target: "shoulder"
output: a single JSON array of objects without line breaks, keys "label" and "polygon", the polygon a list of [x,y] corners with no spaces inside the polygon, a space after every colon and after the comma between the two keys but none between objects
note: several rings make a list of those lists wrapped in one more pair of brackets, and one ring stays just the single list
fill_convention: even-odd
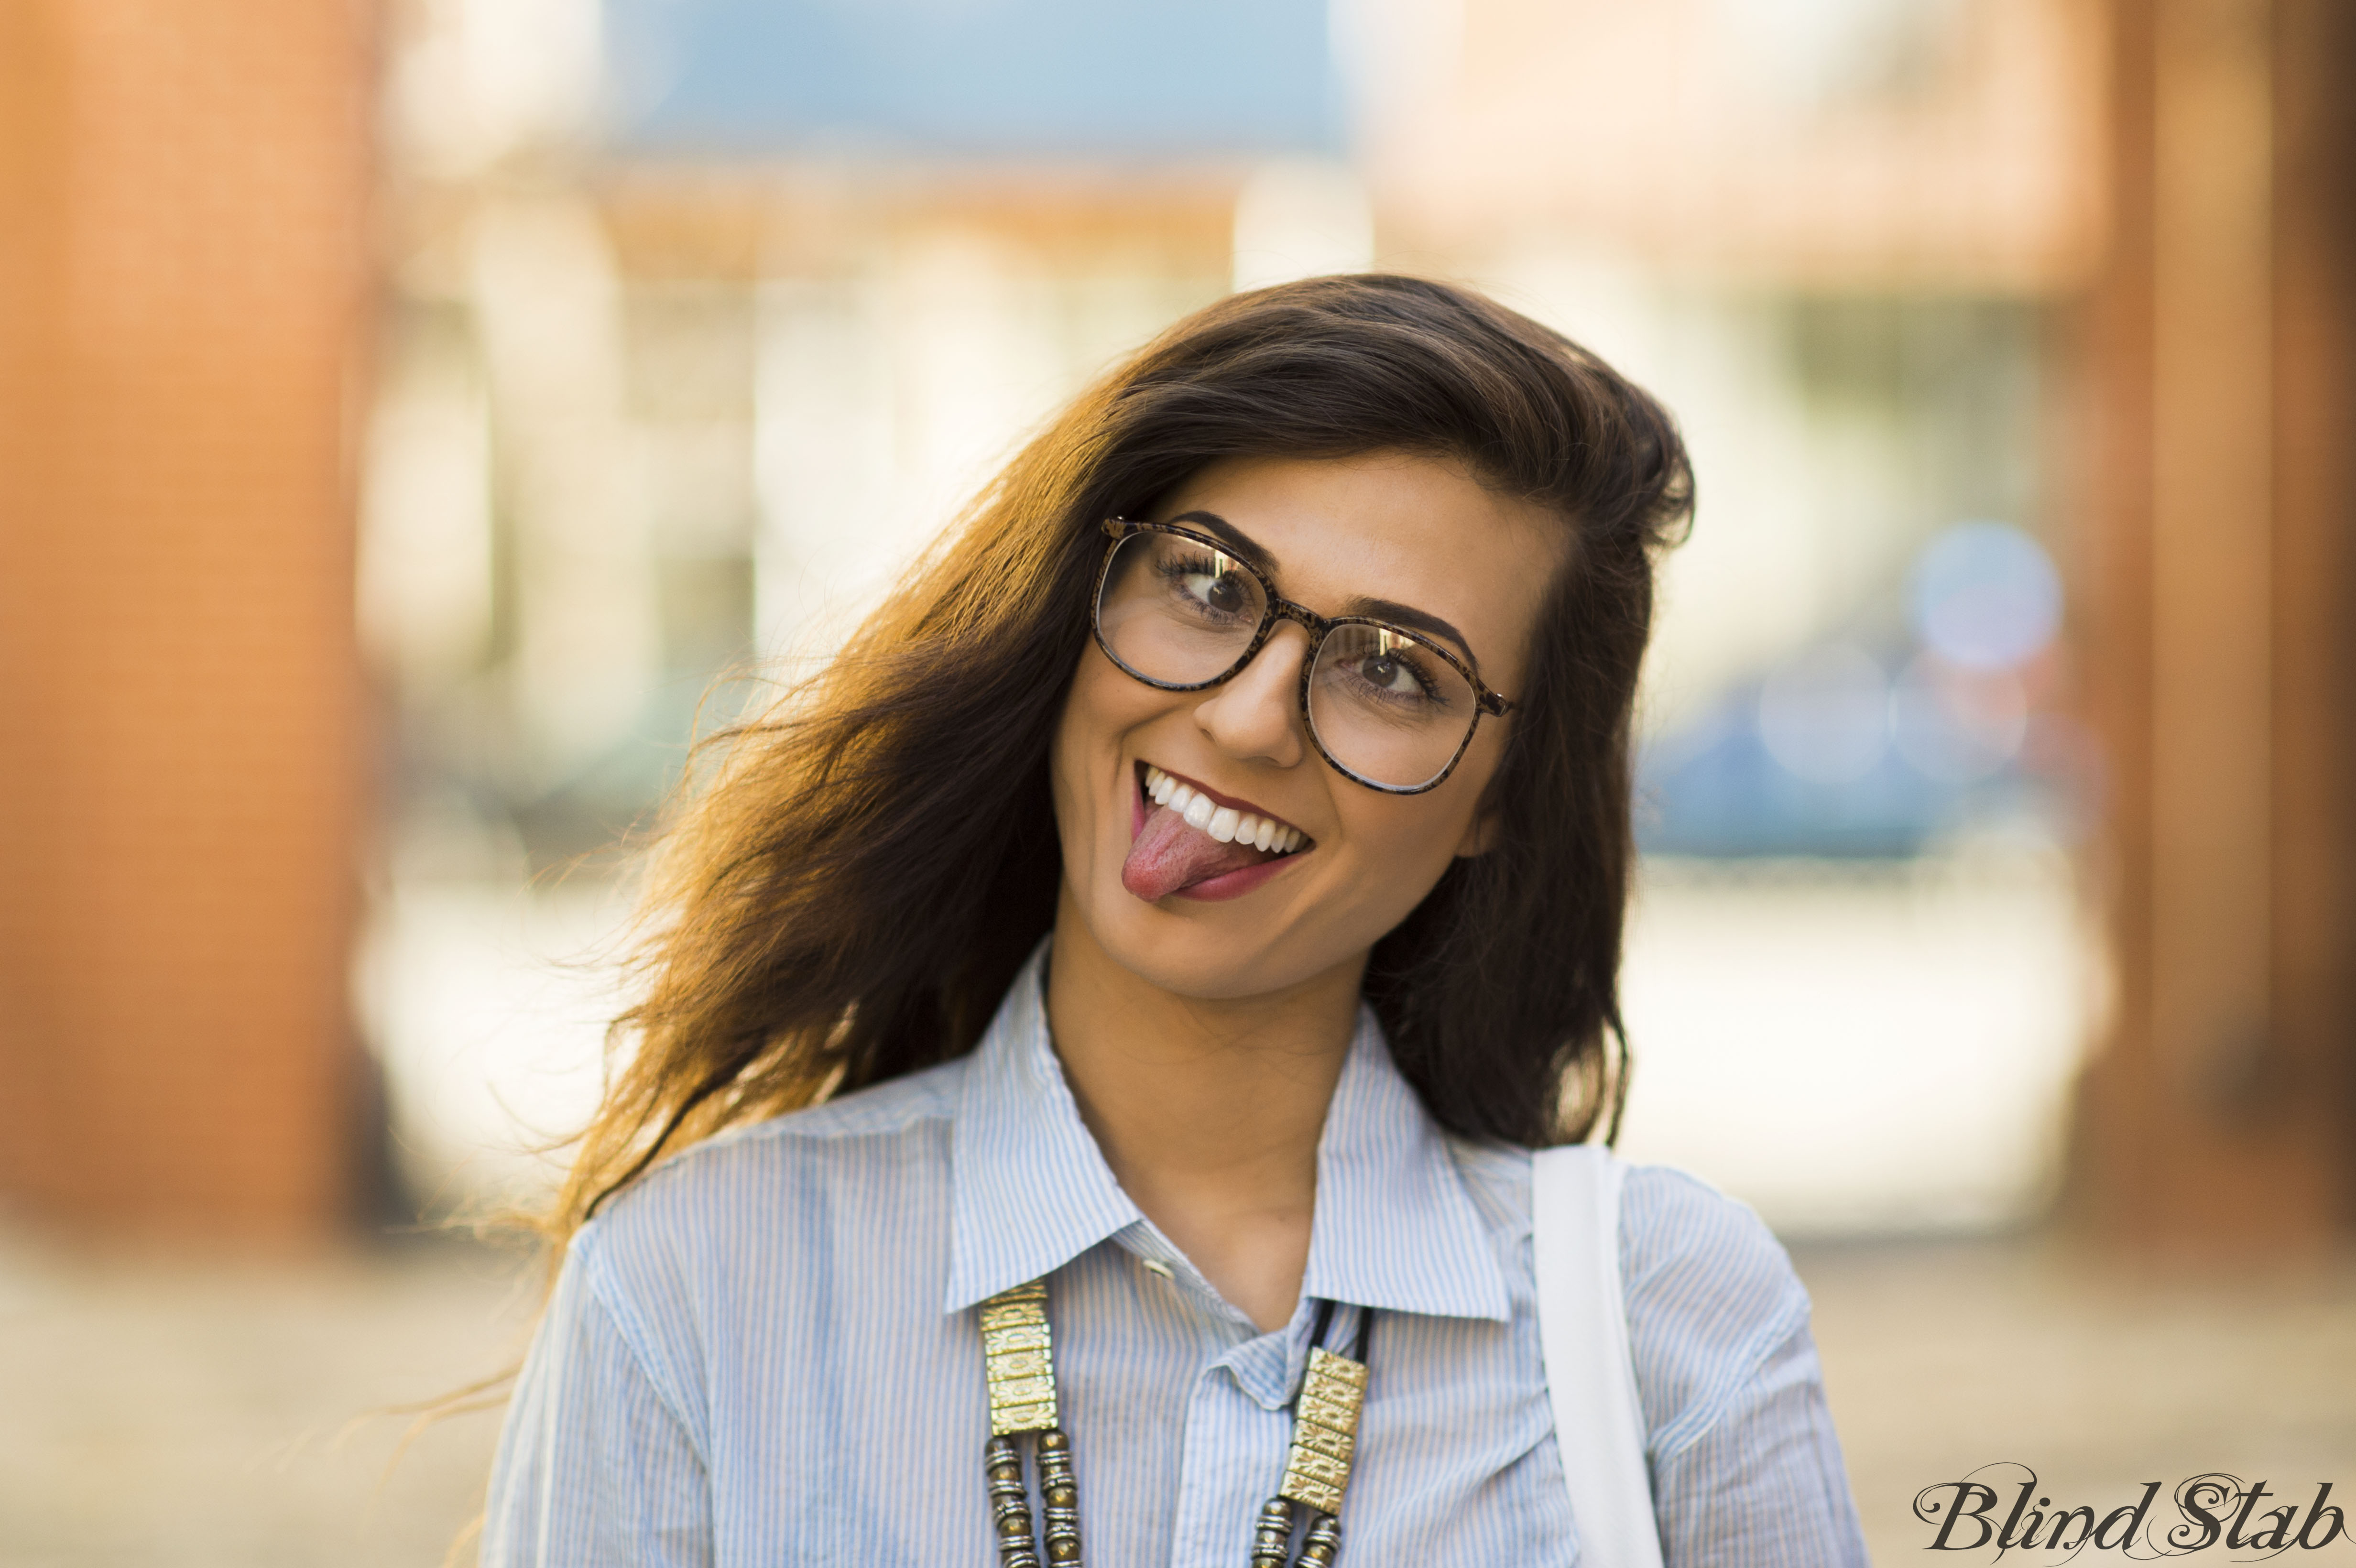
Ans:
[{"label": "shoulder", "polygon": [[[1678,1303],[1725,1307],[1751,1296],[1772,1296],[1786,1304],[1794,1292],[1802,1308],[1806,1303],[1783,1246],[1753,1209],[1677,1168],[1617,1161],[1624,1174],[1619,1221],[1619,1249],[1623,1287],[1632,1297],[1643,1294],[1649,1307]],[[1526,1241],[1534,1219],[1530,1200],[1534,1152],[1526,1148],[1451,1139],[1450,1146],[1469,1193],[1492,1227],[1508,1238]]]},{"label": "shoulder", "polygon": [[1668,1166],[1626,1165],[1621,1208],[1621,1247],[1624,1283],[1631,1291],[1666,1292],[1677,1299],[1728,1307],[1753,1295],[1783,1298],[1801,1290],[1785,1249],[1756,1211],[1689,1173]]},{"label": "shoulder", "polygon": [[[950,1135],[965,1064],[958,1061],[711,1138],[661,1163],[613,1199],[570,1243],[555,1316],[589,1327],[598,1318],[691,1432],[703,1432],[712,1388],[750,1383],[752,1357],[875,1299],[937,1300],[948,1219]],[[858,1267],[813,1266],[812,1259],[857,1260]]]},{"label": "shoulder", "polygon": [[1784,1248],[1754,1210],[1689,1174],[1665,1166],[1628,1166],[1622,1199],[1620,1253],[1632,1347],[1656,1454],[1674,1453],[1706,1433],[1787,1343],[1805,1330],[1811,1304]]},{"label": "shoulder", "polygon": [[966,1063],[963,1059],[714,1136],[666,1159],[618,1194],[576,1237],[573,1250],[602,1296],[662,1275],[709,1274],[781,1249],[790,1251],[882,1210],[905,1211],[930,1194],[946,1204],[950,1134]]},{"label": "shoulder", "polygon": [[[1811,1304],[1783,1246],[1754,1210],[1695,1177],[1671,1167],[1623,1163],[1617,1250],[1631,1350],[1654,1455],[1662,1458],[1686,1449],[1739,1408],[1805,1336]],[[1527,1278],[1530,1264],[1532,1154],[1526,1149],[1459,1144],[1454,1151],[1469,1189],[1486,1222]]]}]

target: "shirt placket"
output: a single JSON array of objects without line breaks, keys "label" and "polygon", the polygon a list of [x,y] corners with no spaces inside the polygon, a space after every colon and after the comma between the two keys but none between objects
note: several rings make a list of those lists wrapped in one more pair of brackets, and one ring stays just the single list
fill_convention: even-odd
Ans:
[{"label": "shirt placket", "polygon": [[1239,1568],[1248,1561],[1258,1511],[1280,1484],[1291,1425],[1290,1401],[1305,1349],[1310,1307],[1306,1302],[1286,1328],[1233,1344],[1197,1372],[1189,1394],[1170,1558],[1171,1568]]}]

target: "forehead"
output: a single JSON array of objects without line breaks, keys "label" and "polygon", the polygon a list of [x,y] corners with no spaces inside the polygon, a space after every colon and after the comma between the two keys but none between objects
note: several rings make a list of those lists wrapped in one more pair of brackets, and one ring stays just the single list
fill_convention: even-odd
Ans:
[{"label": "forehead", "polygon": [[1214,513],[1272,557],[1279,592],[1323,614],[1346,613],[1355,600],[1387,600],[1434,614],[1462,629],[1485,677],[1511,692],[1546,593],[1569,553],[1570,532],[1566,521],[1541,505],[1488,490],[1452,462],[1404,453],[1381,453],[1344,458],[1238,458],[1217,461],[1194,474],[1155,509],[1162,519],[1194,510]]}]

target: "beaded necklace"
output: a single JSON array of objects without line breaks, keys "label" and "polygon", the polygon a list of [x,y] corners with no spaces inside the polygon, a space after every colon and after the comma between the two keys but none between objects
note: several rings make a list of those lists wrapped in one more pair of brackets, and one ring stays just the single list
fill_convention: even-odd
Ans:
[{"label": "beaded necklace", "polygon": [[[1001,1568],[1042,1568],[1039,1540],[1034,1536],[1022,1435],[1035,1433],[1047,1568],[1082,1568],[1077,1493],[1069,1438],[1060,1425],[1045,1281],[1041,1278],[985,1300],[980,1313],[992,1431],[986,1448],[986,1468]],[[1343,1357],[1322,1348],[1334,1309],[1332,1300],[1320,1300],[1303,1384],[1294,1404],[1293,1431],[1281,1485],[1259,1513],[1249,1568],[1284,1568],[1300,1507],[1308,1510],[1302,1548],[1292,1568],[1333,1568],[1341,1544],[1339,1511],[1349,1478],[1365,1390],[1373,1309],[1362,1308],[1353,1355]]]}]

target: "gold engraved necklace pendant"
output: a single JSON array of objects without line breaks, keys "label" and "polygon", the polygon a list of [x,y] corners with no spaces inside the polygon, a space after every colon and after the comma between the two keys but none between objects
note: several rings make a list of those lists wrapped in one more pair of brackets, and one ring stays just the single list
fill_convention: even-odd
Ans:
[{"label": "gold engraved necklace pendant", "polygon": [[[1082,1568],[1076,1485],[1068,1435],[1061,1429],[1045,1282],[1042,1278],[1001,1293],[981,1304],[980,1319],[991,1431],[986,1448],[986,1471],[1001,1568]],[[1252,1568],[1285,1568],[1300,1508],[1310,1520],[1294,1568],[1333,1568],[1341,1544],[1339,1512],[1350,1477],[1368,1380],[1367,1348],[1374,1313],[1362,1307],[1354,1355],[1347,1358],[1323,1349],[1334,1304],[1321,1300],[1280,1492],[1261,1509],[1249,1562]],[[1044,1541],[1044,1560],[1033,1527],[1023,1437],[1035,1434]]]},{"label": "gold engraved necklace pendant", "polygon": [[1341,1541],[1340,1510],[1355,1456],[1359,1423],[1368,1384],[1367,1349],[1374,1313],[1362,1307],[1354,1356],[1346,1357],[1322,1349],[1334,1304],[1321,1300],[1302,1387],[1295,1405],[1293,1433],[1280,1489],[1262,1509],[1250,1561],[1251,1568],[1283,1568],[1299,1508],[1307,1509],[1309,1523],[1296,1568],[1331,1568],[1338,1556]]},{"label": "gold engraved necklace pendant", "polygon": [[1060,1429],[1045,1282],[1038,1280],[1003,1292],[982,1304],[980,1320],[992,1434],[986,1448],[986,1470],[1001,1568],[1041,1568],[1020,1436],[1037,1433],[1047,1568],[1082,1568],[1076,1489],[1067,1437]]}]

